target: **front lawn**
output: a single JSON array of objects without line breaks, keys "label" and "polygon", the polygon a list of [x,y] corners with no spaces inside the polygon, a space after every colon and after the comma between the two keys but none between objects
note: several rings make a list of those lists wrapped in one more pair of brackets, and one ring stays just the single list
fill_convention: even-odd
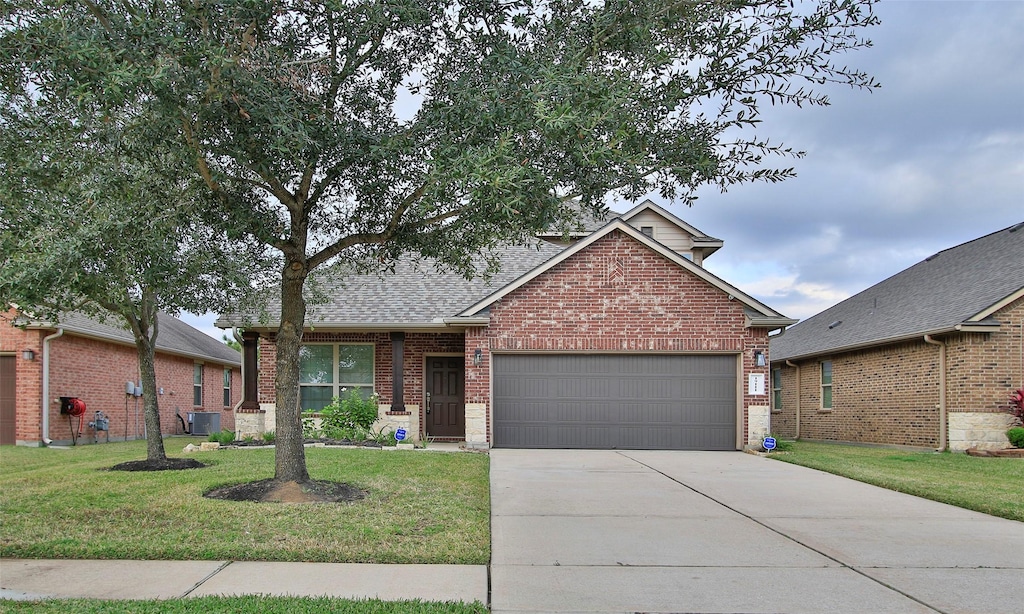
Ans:
[{"label": "front lawn", "polygon": [[[489,510],[488,457],[482,454],[319,448],[307,448],[307,463],[312,479],[345,482],[369,492],[365,500],[344,504],[298,504],[235,502],[203,498],[202,494],[214,487],[274,477],[274,449],[241,449],[189,454],[210,466],[201,469],[154,472],[107,471],[113,464],[145,458],[145,441],[80,446],[70,449],[0,447],[0,557],[32,558],[208,560],[266,560],[336,562],[485,564],[489,561]],[[181,456],[184,445],[201,439],[173,438],[165,441],[169,456]]]},{"label": "front lawn", "polygon": [[894,449],[804,442],[795,442],[792,451],[771,454],[770,458],[817,469],[893,490],[1013,520],[1024,521],[1024,459],[1006,458],[978,458],[959,453],[914,452]]}]

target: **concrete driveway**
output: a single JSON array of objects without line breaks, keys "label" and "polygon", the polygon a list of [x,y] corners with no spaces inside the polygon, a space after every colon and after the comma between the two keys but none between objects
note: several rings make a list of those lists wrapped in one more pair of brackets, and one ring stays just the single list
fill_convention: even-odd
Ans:
[{"label": "concrete driveway", "polygon": [[952,507],[749,454],[722,452],[496,450],[491,450],[492,542],[491,599],[493,612],[808,612],[914,613],[1021,612],[1020,580],[1024,575],[1024,524]]}]

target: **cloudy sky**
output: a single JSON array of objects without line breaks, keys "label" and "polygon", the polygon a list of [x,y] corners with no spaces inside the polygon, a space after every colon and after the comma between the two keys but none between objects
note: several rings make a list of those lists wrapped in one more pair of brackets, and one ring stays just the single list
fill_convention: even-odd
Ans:
[{"label": "cloudy sky", "polygon": [[[692,208],[659,201],[671,211],[703,231],[725,241],[725,247],[705,262],[706,268],[792,318],[806,318],[910,266],[936,252],[1024,221],[1024,1],[883,0],[875,9],[883,23],[867,32],[875,46],[843,58],[841,62],[870,72],[883,86],[872,93],[837,88],[829,92],[833,105],[824,108],[764,109],[762,134],[807,152],[806,158],[778,163],[795,167],[799,177],[783,183],[735,186],[726,194],[707,188]],[[213,314],[183,318],[219,339],[223,332],[213,327]],[[622,202],[614,207],[625,212],[631,204]]]}]

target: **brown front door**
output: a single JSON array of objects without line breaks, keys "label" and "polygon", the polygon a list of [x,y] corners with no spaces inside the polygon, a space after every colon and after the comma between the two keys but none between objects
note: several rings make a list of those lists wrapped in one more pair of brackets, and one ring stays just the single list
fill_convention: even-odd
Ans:
[{"label": "brown front door", "polygon": [[16,433],[15,428],[16,420],[15,415],[16,365],[14,356],[0,356],[0,445],[12,445],[16,443]]},{"label": "brown front door", "polygon": [[464,357],[427,357],[426,384],[427,399],[426,432],[428,436],[465,438],[464,375]]}]

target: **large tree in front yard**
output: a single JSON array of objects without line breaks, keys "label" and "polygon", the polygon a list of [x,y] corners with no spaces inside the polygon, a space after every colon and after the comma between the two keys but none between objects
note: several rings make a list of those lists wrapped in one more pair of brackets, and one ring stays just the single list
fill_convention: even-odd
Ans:
[{"label": "large tree in front yard", "polygon": [[866,46],[860,32],[875,21],[870,0],[830,1],[792,5],[788,0],[707,1],[631,0],[600,2],[561,0],[358,0],[314,2],[277,0],[9,2],[0,30],[0,65],[8,90],[28,90],[45,99],[74,100],[116,111],[128,105],[150,119],[137,138],[176,148],[218,203],[207,219],[259,238],[284,256],[280,274],[281,310],[277,341],[277,479],[308,480],[302,444],[298,388],[299,350],[307,310],[303,291],[310,273],[335,261],[386,269],[403,252],[415,252],[466,275],[475,274],[473,256],[501,242],[524,240],[542,228],[570,228],[581,211],[600,213],[609,194],[633,200],[655,190],[667,198],[687,198],[698,185],[789,178],[792,170],[762,165],[766,156],[800,155],[757,134],[760,104],[828,104],[813,88],[828,81],[871,89],[872,78],[838,63],[837,55]]}]

